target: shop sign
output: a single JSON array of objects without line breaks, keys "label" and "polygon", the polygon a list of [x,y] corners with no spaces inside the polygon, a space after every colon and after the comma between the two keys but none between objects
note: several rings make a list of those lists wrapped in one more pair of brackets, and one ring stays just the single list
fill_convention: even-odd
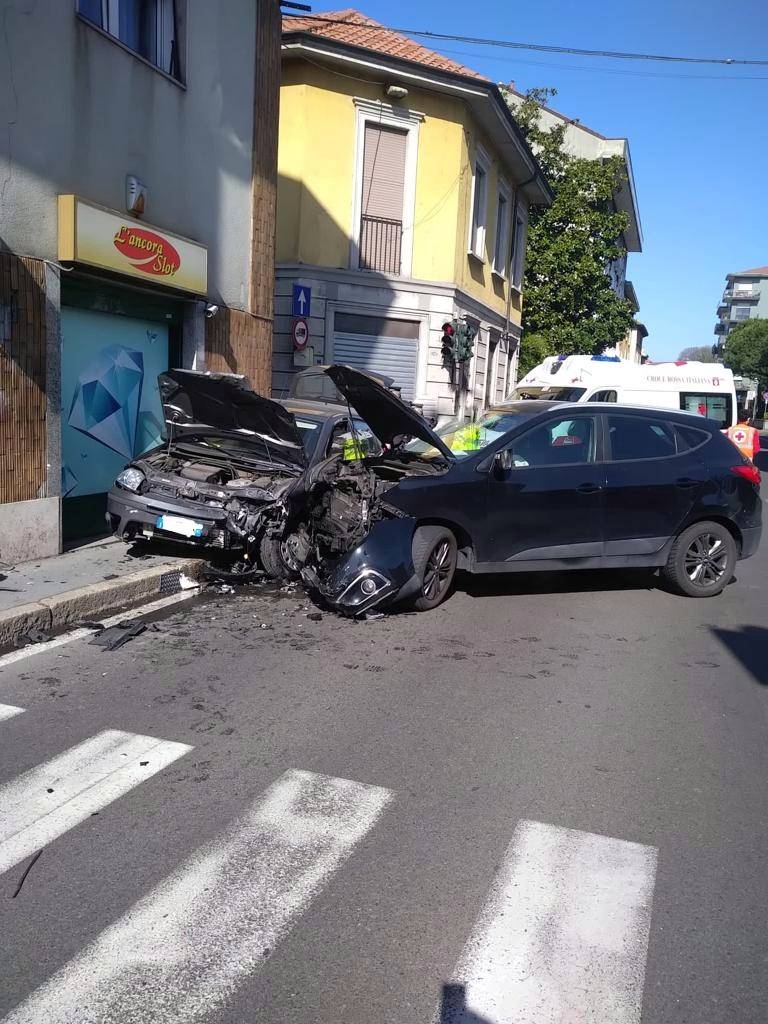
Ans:
[{"label": "shop sign", "polygon": [[59,259],[102,268],[200,295],[205,295],[207,290],[207,249],[197,243],[84,200],[74,195],[60,195],[59,200]]}]

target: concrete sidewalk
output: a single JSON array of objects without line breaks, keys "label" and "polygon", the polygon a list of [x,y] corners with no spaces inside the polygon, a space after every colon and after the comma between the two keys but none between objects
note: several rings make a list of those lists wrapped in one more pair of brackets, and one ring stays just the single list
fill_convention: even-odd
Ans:
[{"label": "concrete sidewalk", "polygon": [[0,566],[0,649],[12,645],[18,638],[32,629],[55,632],[71,624],[97,619],[127,607],[182,590],[181,577],[198,580],[204,563],[201,559],[154,551],[150,548],[129,548],[118,539],[107,539],[82,546],[59,556],[8,568]]}]

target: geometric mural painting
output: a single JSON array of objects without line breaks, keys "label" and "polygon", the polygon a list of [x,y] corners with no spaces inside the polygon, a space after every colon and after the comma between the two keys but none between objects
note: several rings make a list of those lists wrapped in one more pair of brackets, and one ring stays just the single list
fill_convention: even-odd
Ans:
[{"label": "geometric mural painting", "polygon": [[62,496],[67,496],[76,487],[78,482],[77,478],[68,465],[64,464],[62,467]]},{"label": "geometric mural painting", "polygon": [[98,355],[79,376],[75,388],[68,418],[69,425],[105,445],[129,460],[134,457],[144,374],[143,352],[117,345],[102,348]]}]

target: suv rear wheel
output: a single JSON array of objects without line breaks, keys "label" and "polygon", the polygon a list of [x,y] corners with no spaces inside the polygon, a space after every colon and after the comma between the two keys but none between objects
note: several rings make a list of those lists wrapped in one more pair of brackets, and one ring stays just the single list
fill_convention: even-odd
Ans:
[{"label": "suv rear wheel", "polygon": [[662,576],[679,592],[690,597],[708,597],[720,594],[733,577],[737,556],[736,542],[727,528],[716,522],[704,521],[695,524],[683,531],[674,542],[666,565],[662,570]]},{"label": "suv rear wheel", "polygon": [[455,536],[449,529],[439,526],[421,526],[415,530],[412,545],[413,562],[415,571],[420,581],[420,592],[413,602],[413,608],[418,611],[426,611],[437,607],[446,598],[451,586],[457,565],[457,544]]}]

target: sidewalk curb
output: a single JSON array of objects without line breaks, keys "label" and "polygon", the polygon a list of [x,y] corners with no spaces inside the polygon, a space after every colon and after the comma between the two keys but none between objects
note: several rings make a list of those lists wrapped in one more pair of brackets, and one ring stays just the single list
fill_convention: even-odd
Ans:
[{"label": "sidewalk curb", "polygon": [[190,558],[145,568],[113,580],[104,581],[51,596],[34,603],[24,604],[0,613],[0,648],[11,646],[17,638],[32,629],[54,631],[68,625],[86,620],[97,620],[128,606],[143,603],[162,596],[180,592],[180,575],[196,580],[200,578],[204,561]]}]

